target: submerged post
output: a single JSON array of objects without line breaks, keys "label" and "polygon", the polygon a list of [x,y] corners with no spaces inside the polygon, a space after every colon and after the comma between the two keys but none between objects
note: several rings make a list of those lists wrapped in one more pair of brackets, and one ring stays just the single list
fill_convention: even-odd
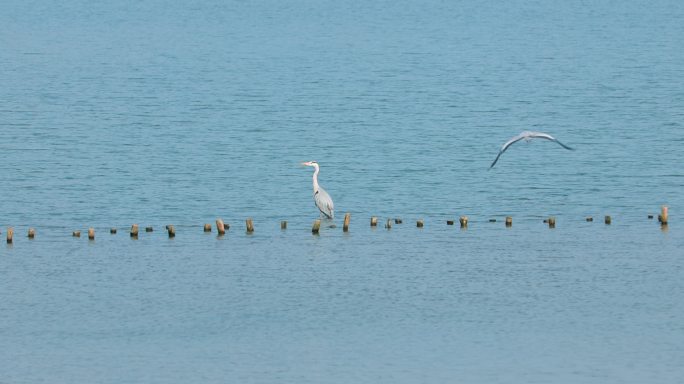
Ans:
[{"label": "submerged post", "polygon": [[463,228],[467,228],[468,224],[468,217],[466,216],[461,216],[459,219],[460,227]]},{"label": "submerged post", "polygon": [[133,238],[138,238],[139,228],[138,224],[133,224],[130,231],[130,236]]},{"label": "submerged post", "polygon": [[512,225],[512,218],[511,216],[507,216],[505,219],[505,226],[507,227],[511,227]]},{"label": "submerged post", "polygon": [[587,216],[585,220],[588,222],[593,222],[593,217],[589,216],[588,218]]},{"label": "submerged post", "polygon": [[385,228],[390,229],[392,228],[392,219],[387,219],[386,223]]},{"label": "submerged post", "polygon": [[252,218],[248,218],[247,220],[246,218],[246,229],[247,233],[253,233],[254,231],[254,227]]},{"label": "submerged post", "polygon": [[659,216],[659,222],[663,225],[667,225],[668,223],[668,207],[664,205],[661,208],[661,213]]},{"label": "submerged post", "polygon": [[607,215],[606,215],[604,219],[604,223],[607,225],[610,225],[612,221],[612,220],[611,216]]},{"label": "submerged post", "polygon": [[402,224],[403,222],[404,221],[400,218],[395,218],[394,220],[395,224]]},{"label": "submerged post", "polygon": [[95,231],[92,227],[88,229],[88,236],[89,240],[94,240],[95,238]]},{"label": "submerged post", "polygon": [[555,228],[556,221],[555,217],[549,217],[547,221],[548,223],[549,228]]},{"label": "submerged post", "polygon": [[30,239],[34,239],[35,237],[36,230],[33,228],[29,228],[28,231],[28,238]]},{"label": "submerged post", "polygon": [[73,231],[72,234],[73,237],[80,237],[81,232],[79,231]]},{"label": "submerged post", "polygon": [[154,230],[152,226],[147,226],[145,229],[146,232],[153,232],[153,230]]},{"label": "submerged post", "polygon": [[110,234],[116,234],[117,232],[117,228],[110,228]]},{"label": "submerged post", "polygon": [[378,218],[376,216],[372,216],[370,220],[370,226],[372,227],[376,227],[377,225]]},{"label": "submerged post", "polygon": [[[225,234],[225,225],[222,219],[218,218],[216,221],[216,226],[219,237]],[[205,232],[206,230],[206,224],[205,226]],[[209,229],[211,229],[210,227],[209,225]]]},{"label": "submerged post", "polygon": [[345,213],[343,225],[343,232],[347,232],[349,231],[349,227],[351,214],[349,213]]},{"label": "submerged post", "polygon": [[283,230],[287,229],[287,221],[281,221],[280,227],[282,231]]},{"label": "submerged post", "polygon": [[13,237],[14,229],[11,227],[10,226],[7,230],[7,243],[10,244],[13,242]]},{"label": "submerged post", "polygon": [[169,238],[171,238],[175,237],[175,229],[174,225],[167,225],[167,229]]},{"label": "submerged post", "polygon": [[204,232],[211,232],[211,224],[207,223],[205,223],[204,226]]},{"label": "submerged post", "polygon": [[448,225],[454,225],[454,220],[447,220],[446,223]]},{"label": "submerged post", "polygon": [[314,234],[318,234],[320,229],[321,221],[322,220],[318,219],[314,221],[312,228],[312,233]]},{"label": "submerged post", "polygon": [[424,221],[423,219],[419,219],[418,221],[417,219],[416,226],[419,228],[423,228],[424,226]]}]

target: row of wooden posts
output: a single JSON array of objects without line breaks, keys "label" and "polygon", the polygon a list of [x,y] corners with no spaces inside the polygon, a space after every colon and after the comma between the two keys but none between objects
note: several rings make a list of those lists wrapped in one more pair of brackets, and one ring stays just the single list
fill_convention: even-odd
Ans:
[{"label": "row of wooden posts", "polygon": [[[231,227],[220,218],[216,220],[216,228],[219,235],[223,235]],[[668,223],[668,206],[661,206],[661,215],[658,215],[658,221],[665,227]],[[350,212],[344,215],[343,227],[343,231],[348,233],[351,216]],[[133,224],[130,230],[130,236],[137,239],[139,232],[139,224]],[[253,220],[249,217],[246,221],[246,229],[247,233],[254,233],[254,227]],[[402,219],[387,219],[385,228],[391,229],[393,223],[398,224],[402,223]],[[321,220],[315,220],[312,227],[312,233],[316,234],[320,232]],[[459,223],[461,228],[467,228],[468,224],[468,216],[460,216]],[[10,227],[7,231],[7,243],[13,243],[14,229]],[[548,224],[549,228],[555,228],[556,222],[555,217],[550,217],[543,221]],[[175,227],[167,224],[166,229],[170,238],[175,237]],[[95,228],[88,228],[88,238],[94,241],[95,235]],[[35,238],[36,232],[35,228],[29,228],[27,237],[31,239]],[[374,216],[370,220],[370,227],[377,227],[378,223],[378,217]],[[510,215],[504,219],[506,227],[512,227],[512,217]],[[604,216],[604,223],[609,226],[612,222],[611,216]],[[208,223],[204,225],[204,232],[211,232],[212,228],[211,224]],[[424,227],[424,220],[421,219],[416,221],[416,226],[420,228]],[[281,221],[281,230],[287,229],[287,221]],[[81,237],[81,231],[75,231],[71,234],[75,237]],[[455,220],[447,220],[447,225],[455,225]],[[117,229],[111,227],[110,234],[117,234]],[[145,232],[153,232],[153,227],[146,227]],[[593,217],[587,217],[585,221],[589,222],[593,221]],[[648,219],[653,219],[653,215],[648,215]],[[490,219],[490,222],[496,222],[496,219]]]}]

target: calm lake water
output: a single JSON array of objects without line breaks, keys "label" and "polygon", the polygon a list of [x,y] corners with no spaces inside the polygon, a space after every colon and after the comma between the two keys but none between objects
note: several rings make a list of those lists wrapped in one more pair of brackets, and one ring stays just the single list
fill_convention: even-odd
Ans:
[{"label": "calm lake water", "polygon": [[[0,17],[0,152],[3,156],[0,210],[0,237],[14,226],[15,244],[0,247],[0,383],[185,383],[189,382],[302,383],[676,383],[684,378],[684,233],[680,224],[684,205],[684,3],[673,1],[510,1],[506,3],[466,1],[206,1],[184,4],[163,1],[59,2],[4,0]],[[337,226],[312,237],[309,227],[318,214],[311,198],[311,170],[298,164],[311,159],[321,163],[320,183],[335,199]],[[576,151],[543,141],[515,144],[488,170],[502,143],[523,130],[546,131]],[[225,237],[202,233],[202,225],[221,217],[232,226]],[[404,219],[390,229],[368,227],[369,216]],[[664,229],[646,216],[670,206],[670,226]],[[156,229],[133,240],[126,233],[133,222]],[[444,223],[462,214],[471,217],[467,231]],[[350,233],[341,232],[343,213],[353,214]],[[245,235],[244,219],[254,217],[256,233]],[[168,239],[162,227],[174,223],[178,236]],[[551,231],[541,219],[555,215],[558,225]],[[38,229],[35,240],[25,238],[29,226]],[[96,228],[96,241],[86,238],[87,227]],[[503,217],[513,216],[513,228],[504,228]],[[613,224],[604,226],[603,215],[612,215]],[[286,232],[279,229],[280,220],[289,220]],[[426,228],[414,227],[421,217]]]}]

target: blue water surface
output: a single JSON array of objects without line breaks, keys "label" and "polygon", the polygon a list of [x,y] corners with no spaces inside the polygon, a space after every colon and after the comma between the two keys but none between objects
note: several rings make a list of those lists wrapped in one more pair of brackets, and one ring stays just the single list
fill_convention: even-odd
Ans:
[{"label": "blue water surface", "polygon": [[[0,248],[0,383],[234,382],[363,383],[465,382],[472,383],[674,383],[684,378],[683,268],[684,155],[684,4],[676,1],[299,1],[28,1],[4,0],[0,18],[0,151],[3,161],[0,207],[0,237],[14,227],[14,243]],[[320,183],[334,198],[338,225],[313,236],[309,228],[318,215],[311,198],[311,170],[298,164],[312,159],[321,163]],[[576,150],[570,152],[547,140],[515,144],[488,170],[502,143],[525,129],[548,132]],[[227,235],[205,234],[201,226],[220,217],[232,225]],[[655,220],[662,204],[670,208],[670,225],[662,229]],[[127,234],[132,223],[155,228],[133,240]],[[463,215],[470,219],[466,230],[444,224]],[[352,213],[351,232],[342,233],[341,215]],[[255,234],[245,234],[244,219],[254,218]],[[169,240],[162,228],[174,224],[178,236]],[[555,215],[557,226],[551,231],[541,219]],[[403,218],[389,230],[383,227],[388,218]],[[373,214],[381,219],[375,230],[367,224]],[[25,237],[29,226],[38,230],[34,241]],[[90,226],[97,232],[93,242],[84,235]],[[513,227],[504,228],[504,216],[513,216]]]}]

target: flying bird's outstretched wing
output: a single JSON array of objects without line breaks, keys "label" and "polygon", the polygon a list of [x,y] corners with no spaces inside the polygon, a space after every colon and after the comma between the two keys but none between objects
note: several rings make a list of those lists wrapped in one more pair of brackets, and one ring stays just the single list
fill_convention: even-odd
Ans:
[{"label": "flying bird's outstretched wing", "polygon": [[496,164],[500,156],[513,144],[527,137],[526,131],[512,138],[505,143],[503,145],[500,150],[495,159],[490,166],[489,170],[490,169]]},{"label": "flying bird's outstretched wing", "polygon": [[568,150],[573,150],[573,148],[567,146],[562,143],[558,140],[552,136],[548,134],[540,132],[534,132],[531,137],[547,139],[548,140],[555,142],[564,148]]}]

